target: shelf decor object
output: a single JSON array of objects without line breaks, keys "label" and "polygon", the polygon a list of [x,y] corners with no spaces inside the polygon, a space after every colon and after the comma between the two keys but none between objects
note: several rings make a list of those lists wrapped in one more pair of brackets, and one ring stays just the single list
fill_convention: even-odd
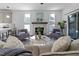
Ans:
[{"label": "shelf decor object", "polygon": [[42,22],[43,21],[43,17],[44,17],[43,13],[39,12],[41,13],[36,13],[36,18],[37,22]]}]

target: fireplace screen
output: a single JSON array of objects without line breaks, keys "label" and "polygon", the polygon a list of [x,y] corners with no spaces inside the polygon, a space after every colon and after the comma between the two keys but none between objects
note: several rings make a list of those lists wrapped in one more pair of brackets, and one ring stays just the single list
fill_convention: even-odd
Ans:
[{"label": "fireplace screen", "polygon": [[[44,27],[40,27],[41,32],[40,30],[42,36],[43,34],[44,36]],[[38,36],[38,31],[39,27],[36,27],[35,30],[35,34],[37,34]]]}]

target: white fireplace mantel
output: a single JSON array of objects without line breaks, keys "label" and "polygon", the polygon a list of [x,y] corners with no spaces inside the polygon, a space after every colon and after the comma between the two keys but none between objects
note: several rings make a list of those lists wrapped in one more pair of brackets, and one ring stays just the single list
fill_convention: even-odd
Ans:
[{"label": "white fireplace mantel", "polygon": [[32,22],[32,24],[48,24],[48,22]]}]

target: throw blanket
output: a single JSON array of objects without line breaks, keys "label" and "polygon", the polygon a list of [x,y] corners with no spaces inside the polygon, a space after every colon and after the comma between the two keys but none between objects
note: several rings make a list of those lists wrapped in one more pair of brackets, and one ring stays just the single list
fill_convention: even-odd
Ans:
[{"label": "throw blanket", "polygon": [[0,56],[31,56],[33,54],[29,51],[27,51],[23,49],[19,48],[14,48],[16,49],[10,48],[0,48]]}]

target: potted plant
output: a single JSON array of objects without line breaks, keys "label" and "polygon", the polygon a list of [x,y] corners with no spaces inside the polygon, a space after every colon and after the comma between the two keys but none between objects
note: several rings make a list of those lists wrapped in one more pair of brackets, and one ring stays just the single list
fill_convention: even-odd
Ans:
[{"label": "potted plant", "polygon": [[61,34],[64,35],[63,33],[63,29],[64,31],[66,21],[60,21],[62,22],[58,22],[58,26],[59,25],[61,30]]},{"label": "potted plant", "polygon": [[41,26],[40,28],[39,26],[37,30],[39,39],[41,39],[41,30],[42,32]]}]

